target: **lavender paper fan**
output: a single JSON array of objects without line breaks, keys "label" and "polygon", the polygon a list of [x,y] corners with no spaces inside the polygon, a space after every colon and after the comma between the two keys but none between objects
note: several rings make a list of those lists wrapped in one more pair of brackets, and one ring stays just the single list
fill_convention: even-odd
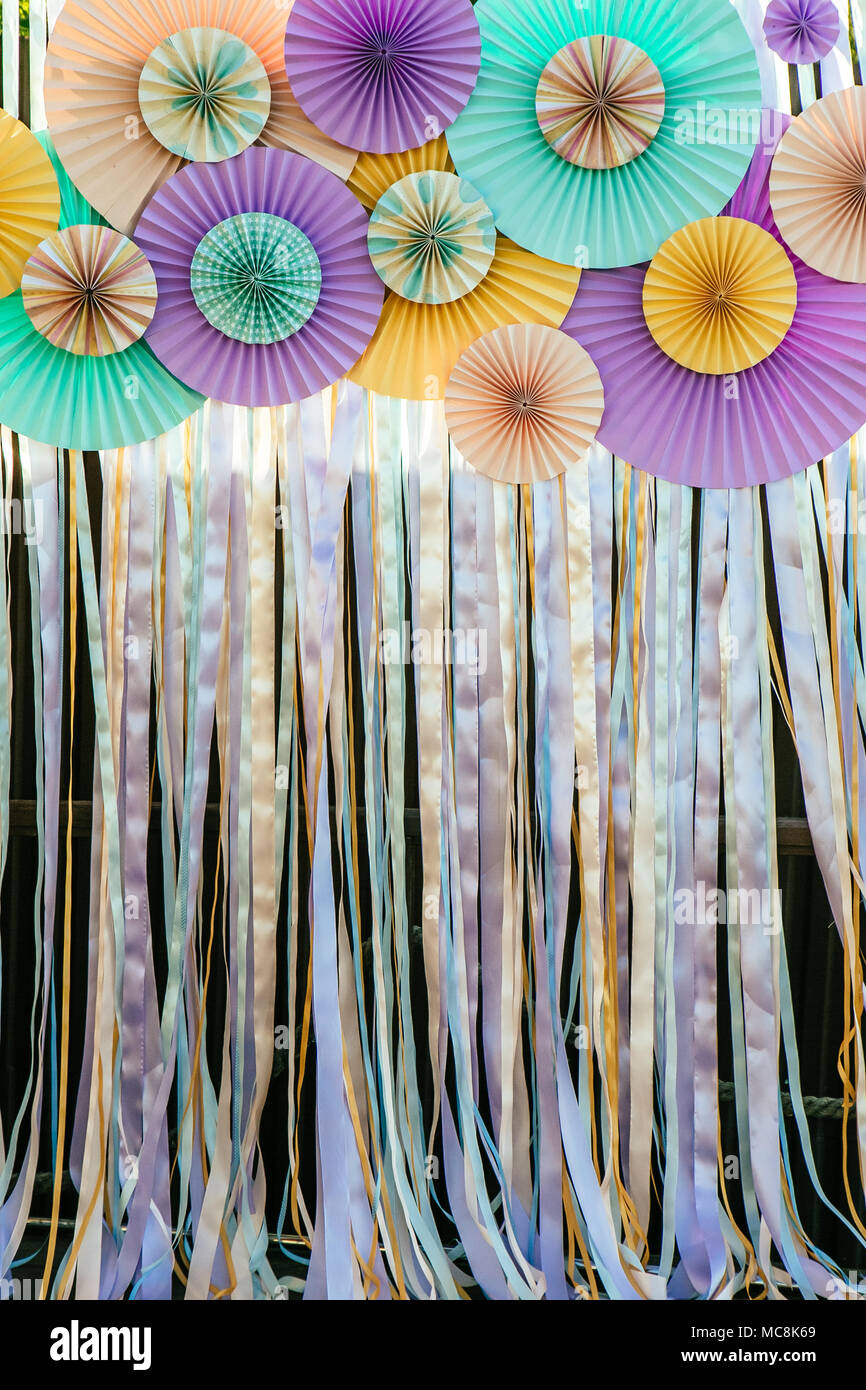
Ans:
[{"label": "lavender paper fan", "polygon": [[785,62],[791,64],[811,64],[823,58],[832,50],[839,36],[840,26],[838,12],[830,0],[772,0],[766,11],[763,28],[768,46]]},{"label": "lavender paper fan", "polygon": [[[604,447],[638,468],[676,483],[700,487],[727,488],[767,483],[803,470],[840,446],[866,422],[866,359],[861,348],[866,334],[866,286],[843,283],[817,273],[789,252],[797,284],[797,308],[788,334],[771,355],[753,367],[730,377],[700,374],[678,365],[657,346],[646,323],[642,295],[647,266],[584,273],[572,308],[562,326],[593,357],[602,379],[607,407],[597,437]],[[745,179],[723,214],[752,220],[783,242],[770,211],[768,180],[775,146],[791,118],[776,115],[776,140],[758,146]]]},{"label": "lavender paper fan", "polygon": [[286,31],[286,66],[292,92],[307,116],[325,133],[357,149],[377,153],[395,153],[415,148],[442,134],[464,108],[476,85],[481,53],[479,26],[470,0],[295,0]]},{"label": "lavender paper fan", "polygon": [[[154,197],[138,225],[135,237],[152,264],[159,290],[159,304],[146,338],[155,355],[182,381],[221,401],[247,406],[276,406],[308,397],[338,380],[361,358],[379,322],[385,289],[372,267],[367,250],[367,216],[362,205],[335,175],[297,154],[255,147],[219,165],[192,164],[169,179]],[[246,342],[219,330],[200,308],[191,281],[193,260],[200,245],[216,227],[253,213],[284,220],[288,234],[282,246],[269,235],[274,257],[272,264],[235,267],[233,274],[246,277],[252,294],[262,292],[273,269],[277,269],[275,293],[284,294],[286,269],[295,243],[303,240],[317,257],[322,281],[314,308],[299,315],[303,325],[277,342]],[[295,291],[310,294],[309,251]],[[261,246],[261,238],[245,236],[233,239],[235,246]]]}]

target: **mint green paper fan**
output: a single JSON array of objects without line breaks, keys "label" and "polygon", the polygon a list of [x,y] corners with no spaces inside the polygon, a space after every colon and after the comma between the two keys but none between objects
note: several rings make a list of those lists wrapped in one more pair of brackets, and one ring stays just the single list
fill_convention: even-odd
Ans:
[{"label": "mint green paper fan", "polygon": [[[0,421],[15,432],[48,445],[84,451],[117,448],[149,440],[167,432],[199,409],[206,398],[183,385],[165,369],[141,339],[123,351],[102,357],[79,356],[54,346],[35,329],[24,309],[20,289],[0,302]],[[52,160],[61,189],[61,228],[83,224],[108,225],[70,182],[46,133],[37,136]]]},{"label": "mint green paper fan", "polygon": [[[477,187],[493,211],[499,231],[539,256],[580,267],[611,268],[649,261],[667,238],[690,221],[718,214],[738,187],[761,135],[762,95],[756,52],[730,0],[543,0],[478,0],[475,9],[482,35],[482,64],[475,93],[446,136],[457,171]],[[655,137],[644,152],[629,163],[610,169],[584,169],[558,156],[543,134],[537,120],[536,94],[541,74],[554,55],[578,38],[597,34],[623,38],[644,51],[658,69],[665,87],[665,113]]]}]

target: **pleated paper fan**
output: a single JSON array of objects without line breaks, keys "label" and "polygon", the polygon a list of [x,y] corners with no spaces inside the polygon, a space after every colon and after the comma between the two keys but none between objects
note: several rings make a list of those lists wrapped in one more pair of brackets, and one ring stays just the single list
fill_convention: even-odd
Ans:
[{"label": "pleated paper fan", "polygon": [[583,457],[594,440],[602,416],[604,400],[600,377],[588,354],[562,331],[538,325],[517,324],[495,330],[476,341],[461,356],[451,376],[445,398],[446,418],[453,443],[475,469],[499,481],[515,484],[543,482],[561,474]]},{"label": "pleated paper fan", "polygon": [[187,160],[210,162],[232,157],[260,138],[270,112],[271,93],[267,72],[253,49],[225,30],[210,28],[188,28],[165,39],[147,58],[139,79],[139,106],[149,130],[163,147]]},{"label": "pleated paper fan", "polygon": [[21,287],[24,308],[34,327],[54,346],[81,356],[104,356],[122,351],[141,338],[156,309],[157,289],[154,275],[145,257],[131,241],[108,228],[86,224],[58,231],[38,245],[25,266]]},{"label": "pleated paper fan", "polygon": [[771,0],[764,19],[763,30],[768,46],[787,64],[812,64],[821,60],[832,50],[840,34],[839,14],[832,0]]},{"label": "pleated paper fan", "polygon": [[[279,4],[262,4],[257,0],[67,0],[51,34],[45,71],[45,102],[51,136],[70,177],[92,204],[119,230],[129,235],[153,193],[182,165],[181,156],[160,143],[147,124],[138,98],[142,75],[151,57],[172,36],[199,30],[225,31],[251,51],[265,71],[270,88],[270,113],[255,143],[299,151],[345,178],[354,164],[355,152],[336,144],[308,120],[293,97],[285,72],[284,49],[286,9]],[[257,88],[241,99],[240,110],[256,124],[261,114],[262,94]]]},{"label": "pleated paper fan", "polygon": [[[565,263],[594,267],[619,266],[649,260],[667,238],[689,222],[717,214],[735,190],[748,165],[760,133],[761,86],[755,50],[730,0],[673,0],[662,6],[641,0],[479,0],[475,8],[482,34],[482,65],[475,93],[446,136],[457,171],[471,181],[490,205],[501,232],[537,254]],[[620,167],[598,170],[575,167],[552,148],[539,125],[537,107],[539,83],[551,59],[567,45],[597,35],[625,40],[652,61],[664,87],[664,114],[646,150]]]},{"label": "pleated paper fan", "polygon": [[643,288],[644,312],[650,332],[662,350],[676,362],[697,372],[722,375],[743,371],[768,357],[778,346],[789,329],[796,308],[797,290],[792,264],[782,247],[768,232],[746,220],[733,217],[703,219],[677,232],[662,246],[648,269]]},{"label": "pleated paper fan", "polygon": [[356,383],[384,395],[414,400],[443,398],[447,381],[460,354],[477,338],[498,327],[523,322],[559,327],[573,299],[580,272],[532,255],[500,235],[489,271],[476,289],[452,303],[440,305],[418,304],[390,292],[386,297],[379,325],[367,351],[348,375]]},{"label": "pleated paper fan", "polygon": [[0,296],[8,295],[19,286],[24,265],[38,243],[58,226],[60,211],[60,193],[52,165],[40,144],[26,126],[4,111],[0,111]]},{"label": "pleated paper fan", "polygon": [[[79,355],[54,344],[36,328],[26,312],[21,288],[0,302],[0,421],[17,433],[52,446],[86,450],[123,447],[154,438],[170,430],[199,409],[205,398],[180,383],[162,366],[142,339],[123,349],[106,355]],[[67,178],[48,134],[42,132],[37,138],[55,173],[59,195],[61,230],[91,228],[94,235],[105,233],[109,246],[117,236]]]},{"label": "pleated paper fan", "polygon": [[541,133],[559,156],[583,168],[599,170],[618,167],[641,155],[655,138],[665,110],[665,87],[654,63],[638,48],[624,39],[595,35],[571,42],[551,59],[542,73],[536,92],[536,114]]},{"label": "pleated paper fan", "polygon": [[0,302],[0,421],[19,434],[50,445],[81,450],[99,450],[128,446],[162,435],[198,410],[205,399],[176,380],[157,360],[144,342],[135,342],[124,351],[105,356],[78,356],[54,346],[35,329],[25,311],[20,290]]},{"label": "pleated paper fan", "polygon": [[411,174],[391,186],[381,197],[372,215],[367,243],[373,265],[387,287],[404,298],[426,304],[442,304],[455,301],[471,291],[484,279],[495,253],[496,231],[491,212],[473,187],[455,175],[440,171]]},{"label": "pleated paper fan", "polygon": [[[482,335],[508,324],[530,322],[558,328],[573,299],[580,276],[579,270],[534,256],[500,235],[487,273],[474,289],[452,302],[436,305],[417,303],[389,291],[385,298],[380,323],[366,353],[349,373],[351,380],[381,394],[407,399],[443,399],[449,377],[460,354]],[[392,156],[361,155],[348,184],[368,208],[374,208],[391,186],[408,176],[429,171],[447,172],[453,170],[444,138],[417,149]]]},{"label": "pleated paper fan", "polygon": [[[563,328],[590,353],[602,377],[606,406],[598,437],[603,446],[636,467],[679,484],[719,489],[768,483],[803,470],[842,445],[866,422],[866,288],[825,277],[792,256],[798,301],[790,329],[777,349],[751,369],[723,376],[697,373],[673,361],[654,341],[644,315],[643,294],[646,266],[585,273]],[[749,219],[782,242],[769,211],[768,181],[773,146],[759,146],[743,184],[725,212]]]},{"label": "pleated paper fan", "polygon": [[828,277],[866,284],[866,93],[861,86],[838,91],[814,103],[793,121],[782,140],[774,158],[770,182],[771,205],[779,229],[792,250],[808,264]]},{"label": "pleated paper fan", "polygon": [[[344,376],[364,352],[378,324],[385,288],[372,267],[367,250],[368,219],[361,204],[335,175],[306,159],[290,153],[253,147],[223,164],[191,164],[170,179],[153,199],[138,226],[136,239],[153,266],[159,290],[158,308],[145,339],[163,363],[189,385],[221,401],[248,406],[277,406],[313,395]],[[198,248],[214,229],[230,219],[262,214],[283,223],[285,240],[270,243],[273,255],[266,264],[247,262],[244,296],[261,293],[272,272],[275,276],[273,309],[283,312],[287,284],[295,306],[311,289],[309,256],[294,260],[299,243],[292,231],[300,232],[315,254],[321,272],[321,289],[313,309],[302,325],[276,342],[246,341],[222,331],[202,312],[192,285],[192,265]]]},{"label": "pleated paper fan", "polygon": [[392,153],[416,147],[444,131],[464,107],[474,88],[481,56],[478,24],[470,0],[294,0],[286,31],[286,66],[292,91],[309,118],[335,141],[373,153]]},{"label": "pleated paper fan", "polygon": [[393,186],[407,177],[427,171],[454,173],[454,166],[450,156],[446,138],[442,136],[437,139],[418,147],[391,155],[360,154],[347,182],[349,188],[371,213],[385,193]]}]

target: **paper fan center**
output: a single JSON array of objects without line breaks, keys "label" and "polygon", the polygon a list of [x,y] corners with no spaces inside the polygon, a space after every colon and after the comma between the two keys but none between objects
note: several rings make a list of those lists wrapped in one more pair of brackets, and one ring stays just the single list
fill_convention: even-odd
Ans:
[{"label": "paper fan center", "polygon": [[143,335],[154,315],[157,302],[157,284],[148,259],[130,240],[109,228],[83,224],[58,231],[40,243],[25,266],[21,288],[24,309],[37,331],[54,346],[78,356],[106,356],[126,350]]},{"label": "paper fan center", "polygon": [[644,282],[643,301],[646,324],[660,348],[678,364],[704,374],[727,375],[748,369],[768,357],[780,345],[792,323],[797,302],[797,288],[792,264],[781,244],[756,224],[735,218],[705,219],[688,225],[663,244],[650,266]]},{"label": "paper fan center", "polygon": [[139,81],[139,102],[143,118],[152,134],[165,148],[186,159],[212,163],[241,153],[260,136],[270,114],[271,90],[266,70],[254,50],[230,32],[205,27],[185,29],[168,37],[154,49],[144,64]]},{"label": "paper fan center", "polygon": [[598,34],[575,40],[558,51],[543,70],[536,92],[536,116],[544,138],[561,158],[580,167],[596,170],[612,169],[627,164],[643,153],[654,139],[665,113],[665,88],[657,67],[643,50],[625,39]]},{"label": "paper fan center", "polygon": [[389,289],[404,298],[420,303],[437,305],[452,302],[473,291],[487,275],[496,249],[496,228],[490,209],[473,186],[451,173],[426,171],[409,175],[396,183],[379,199],[370,221],[368,244],[373,266]]},{"label": "paper fan center", "polygon": [[245,213],[224,220],[209,231],[199,243],[191,263],[190,284],[197,306],[210,324],[231,339],[250,344],[269,344],[282,341],[298,332],[312,316],[321,294],[322,272],[318,256],[309,238],[294,224],[273,214]]}]

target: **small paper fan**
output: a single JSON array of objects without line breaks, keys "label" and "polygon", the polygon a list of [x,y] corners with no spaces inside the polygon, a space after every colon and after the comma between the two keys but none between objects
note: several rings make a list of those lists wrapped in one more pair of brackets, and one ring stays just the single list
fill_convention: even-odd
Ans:
[{"label": "small paper fan", "polygon": [[659,346],[676,362],[697,372],[723,375],[742,371],[759,363],[777,348],[790,327],[796,307],[797,289],[791,261],[778,243],[766,230],[738,217],[704,219],[688,225],[663,244],[650,266],[643,286],[643,305],[648,327]]},{"label": "small paper fan", "polygon": [[432,171],[408,175],[388,189],[378,201],[370,222],[368,245],[373,265],[387,287],[403,297],[424,304],[443,304],[456,300],[476,288],[487,273],[495,251],[496,232],[492,214],[475,189],[465,181],[450,173]]},{"label": "small paper fan", "polygon": [[831,51],[839,38],[840,30],[839,14],[832,0],[771,0],[764,19],[763,30],[768,45],[785,63],[798,65],[818,62]]},{"label": "small paper fan", "polygon": [[600,377],[587,352],[561,331],[537,325],[517,324],[495,330],[476,341],[461,356],[451,376],[445,398],[446,417],[453,443],[475,469],[499,481],[515,484],[542,482],[561,474],[582,458],[592,444],[602,417],[604,400]]},{"label": "small paper fan", "polygon": [[[482,63],[475,92],[446,135],[457,172],[471,181],[492,208],[499,231],[537,254],[571,265],[609,267],[647,261],[671,234],[689,222],[718,213],[737,187],[758,141],[762,86],[754,47],[735,8],[728,0],[672,0],[662,5],[639,0],[479,0],[475,7],[482,38]],[[620,167],[601,170],[579,168],[557,155],[540,128],[536,103],[540,81],[551,60],[567,45],[597,35],[622,39],[646,55],[660,75],[665,97],[664,115],[647,149]]]},{"label": "small paper fan", "polygon": [[226,31],[252,51],[264,68],[270,87],[270,114],[255,143],[301,152],[345,178],[355,162],[355,152],[336,144],[308,120],[293,97],[285,72],[285,5],[248,0],[66,0],[52,32],[45,67],[45,105],[52,138],[68,174],[94,207],[119,230],[130,235],[153,193],[183,164],[180,156],[165,148],[152,134],[141,112],[138,86],[150,56],[173,35],[200,29]]},{"label": "small paper fan", "polygon": [[470,0],[294,0],[286,31],[286,66],[292,91],[311,121],[335,140],[361,150],[387,154],[409,149],[438,136],[464,108],[476,82],[480,58],[479,28]]},{"label": "small paper fan", "polygon": [[[367,247],[368,220],[362,206],[335,175],[298,155],[253,147],[221,164],[191,164],[162,186],[142,218],[135,237],[152,264],[159,289],[159,304],[145,339],[163,363],[189,385],[217,399],[245,406],[279,406],[314,394],[345,375],[366,348],[378,323],[385,289],[370,262]],[[288,274],[296,308],[301,275],[305,292],[309,291],[310,260],[296,261],[297,243],[290,230],[297,229],[311,245],[321,269],[321,291],[311,314],[296,331],[275,342],[247,341],[223,333],[203,314],[192,287],[192,262],[201,243],[220,223],[250,214],[264,214],[284,224],[288,240],[271,244],[276,258],[258,269],[250,263],[246,294],[256,294],[273,269],[277,272],[275,312],[283,312],[282,291]]]},{"label": "small paper fan", "polygon": [[777,226],[791,249],[808,264],[825,275],[851,282],[866,283],[866,92],[861,86],[838,91],[816,102],[792,122],[775,155],[770,180],[770,199]]},{"label": "small paper fan", "polygon": [[655,136],[665,111],[665,90],[659,71],[645,53],[626,40],[606,35],[593,35],[569,43],[552,58],[541,75],[536,94],[536,114],[543,136],[560,157],[582,168],[604,170],[622,166],[645,152]]},{"label": "small paper fan", "polygon": [[270,83],[263,65],[253,50],[228,31],[210,28],[191,28],[169,36],[148,56],[139,79],[139,103],[142,115],[151,133],[163,147],[187,160],[208,162],[221,160],[241,152],[260,137],[269,116],[271,99]]},{"label": "small paper fan", "polygon": [[54,233],[37,247],[25,266],[21,286],[24,309],[36,330],[53,345],[76,355],[106,356],[124,350],[140,339],[153,316],[157,300],[156,280],[146,258],[132,242],[112,230],[91,224],[71,227]]},{"label": "small paper fan", "polygon": [[0,296],[8,295],[19,286],[24,265],[34,249],[48,234],[57,228],[60,212],[60,193],[52,165],[40,144],[27,127],[5,112],[0,111]]}]

